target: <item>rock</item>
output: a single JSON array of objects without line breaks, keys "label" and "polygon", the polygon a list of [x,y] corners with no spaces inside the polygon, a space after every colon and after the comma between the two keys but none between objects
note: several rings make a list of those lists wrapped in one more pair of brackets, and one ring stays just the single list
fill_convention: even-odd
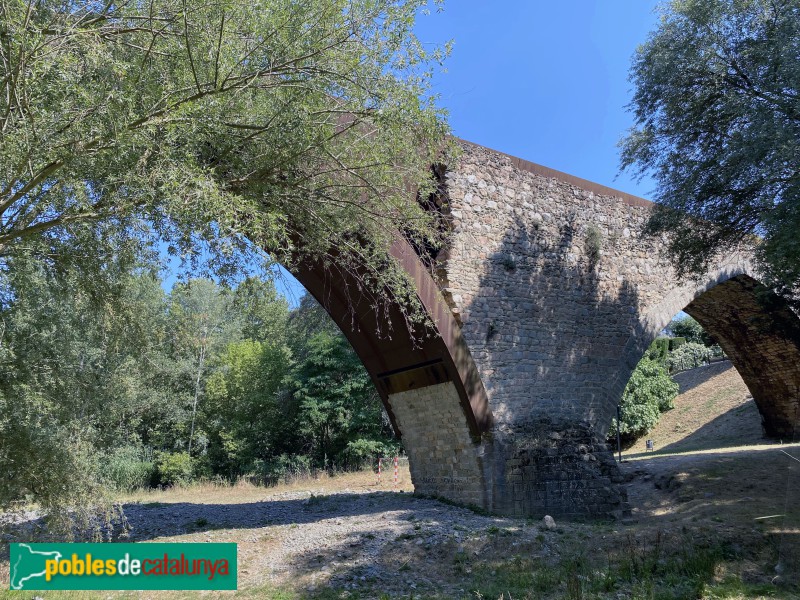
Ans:
[{"label": "rock", "polygon": [[543,526],[548,530],[552,530],[556,529],[557,526],[554,519],[549,515],[545,515],[545,516],[542,521]]}]

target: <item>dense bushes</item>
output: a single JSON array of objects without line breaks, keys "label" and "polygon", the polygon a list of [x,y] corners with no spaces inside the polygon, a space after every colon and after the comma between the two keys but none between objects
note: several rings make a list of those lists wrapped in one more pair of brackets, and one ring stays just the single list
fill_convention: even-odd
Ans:
[{"label": "dense bushes", "polygon": [[683,345],[669,354],[666,360],[666,364],[670,372],[676,372],[694,368],[707,364],[714,355],[714,349],[701,344],[690,342]]},{"label": "dense bushes", "polygon": [[101,473],[105,481],[119,491],[131,491],[138,488],[148,487],[153,481],[155,474],[155,465],[152,458],[152,452],[140,447],[129,445],[114,448],[101,465]]},{"label": "dense bushes", "polygon": [[259,459],[254,462],[254,469],[248,478],[255,483],[265,485],[276,485],[280,483],[288,483],[294,480],[310,476],[313,471],[310,457],[305,455],[296,455],[282,454],[265,462]]},{"label": "dense bushes", "polygon": [[[645,356],[638,364],[626,386],[620,406],[622,423],[619,429],[623,441],[629,443],[648,432],[657,422],[661,412],[671,409],[679,389],[677,384],[670,377],[663,365]],[[614,418],[609,436],[615,438],[617,431],[617,422]]]},{"label": "dense bushes", "polygon": [[668,325],[666,329],[672,339],[679,338],[684,338],[686,342],[705,345],[706,346],[712,346],[714,342],[709,334],[707,334],[700,324],[690,316],[686,315],[675,319]]},{"label": "dense bushes", "polygon": [[72,276],[48,271],[41,263],[18,260],[14,269],[0,273],[0,283],[12,292],[0,297],[0,368],[0,473],[0,509],[24,498],[51,505],[59,498],[70,506],[96,496],[103,486],[123,493],[140,487],[184,485],[200,478],[231,481],[241,478],[268,484],[326,469],[332,471],[358,467],[398,445],[371,380],[355,353],[322,308],[307,296],[292,311],[270,281],[250,277],[231,289],[206,279],[180,282],[167,294],[155,269],[116,273],[112,278],[119,297],[111,301],[83,293]]},{"label": "dense bushes", "polygon": [[[669,374],[705,365],[714,357],[723,355],[722,350],[692,317],[686,315],[672,321],[665,330],[674,337],[660,337],[653,341],[633,373],[625,389],[620,405],[622,423],[620,429],[621,437],[626,444],[631,443],[654,427],[660,417],[660,413],[672,408],[674,399],[678,392],[678,386],[671,379]],[[609,441],[613,441],[617,432],[617,423],[615,418],[609,432]]]},{"label": "dense bushes", "polygon": [[187,452],[158,452],[155,457],[156,475],[156,479],[155,484],[164,487],[168,487],[188,484],[194,477],[194,471],[193,460]]}]

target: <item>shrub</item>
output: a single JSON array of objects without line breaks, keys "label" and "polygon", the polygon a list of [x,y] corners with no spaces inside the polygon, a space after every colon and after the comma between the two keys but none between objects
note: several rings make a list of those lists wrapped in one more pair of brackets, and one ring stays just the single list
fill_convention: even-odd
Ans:
[{"label": "shrub", "polygon": [[[620,433],[625,442],[629,443],[648,432],[657,422],[661,412],[671,409],[679,390],[678,385],[671,378],[663,366],[650,358],[645,357],[639,363],[633,373],[625,389],[620,405],[622,421],[620,428]],[[615,418],[609,432],[609,439],[615,438],[617,431],[617,423]]]},{"label": "shrub", "polygon": [[662,363],[665,361],[668,355],[670,346],[670,338],[664,337],[659,337],[652,342],[645,355],[652,360]]},{"label": "shrub", "polygon": [[711,346],[710,338],[699,323],[691,317],[687,315],[680,318],[674,319],[667,327],[669,334],[674,338],[684,338],[686,342],[700,343]]},{"label": "shrub", "polygon": [[163,452],[157,454],[155,462],[156,466],[157,483],[162,486],[169,486],[184,485],[190,483],[193,478],[193,461],[187,452]]},{"label": "shrub", "polygon": [[128,492],[140,488],[148,487],[154,473],[154,465],[151,454],[144,449],[136,446],[129,445],[115,448],[101,466],[101,474],[104,480],[113,486],[116,490]]},{"label": "shrub", "polygon": [[311,460],[309,456],[283,454],[267,462],[256,460],[256,477],[262,480],[265,485],[276,485],[281,482],[286,483],[290,482],[294,480],[311,476]]},{"label": "shrub", "polygon": [[378,457],[385,457],[396,456],[400,450],[398,444],[394,443],[387,443],[383,441],[365,439],[361,438],[349,442],[345,451],[345,456],[348,468],[360,468],[367,464],[375,463]]},{"label": "shrub", "polygon": [[586,252],[590,265],[595,266],[598,262],[602,253],[603,233],[596,225],[589,225],[586,230],[585,245]]},{"label": "shrub", "polygon": [[674,337],[669,339],[669,351],[671,352],[676,350],[687,342],[686,338],[680,337]]},{"label": "shrub", "polygon": [[667,366],[671,372],[677,372],[698,367],[708,363],[711,358],[715,355],[715,351],[711,348],[699,343],[689,342],[672,351],[667,358]]}]

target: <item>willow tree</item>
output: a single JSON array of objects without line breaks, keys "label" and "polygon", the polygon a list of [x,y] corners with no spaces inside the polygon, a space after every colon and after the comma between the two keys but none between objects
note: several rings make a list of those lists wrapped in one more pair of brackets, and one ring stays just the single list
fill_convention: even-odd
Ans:
[{"label": "willow tree", "polygon": [[[8,286],[16,265],[33,262],[58,279],[59,273],[77,274],[102,299],[104,281],[115,280],[111,272],[135,266],[142,249],[164,240],[172,253],[197,260],[208,258],[212,268],[222,276],[239,266],[253,246],[264,248],[279,262],[336,259],[338,268],[350,269],[375,291],[401,289],[403,281],[387,256],[388,244],[399,231],[423,245],[437,242],[433,218],[409,200],[415,189],[425,194],[431,164],[441,151],[447,128],[428,91],[430,73],[446,52],[426,50],[413,34],[414,19],[424,0],[107,0],[0,0],[0,298],[24,302],[24,295]],[[30,490],[24,482],[0,480],[0,502],[32,494],[47,506],[96,501],[88,452],[82,447],[67,453],[75,469],[43,472],[38,463],[28,465],[30,480],[42,481],[42,490]],[[0,462],[16,464],[13,451],[24,446],[1,434]],[[13,355],[0,311],[0,357]],[[21,430],[0,410],[0,434]],[[34,423],[24,432],[48,433]],[[15,401],[0,390],[0,404]]]},{"label": "willow tree", "polygon": [[273,0],[196,2],[189,0],[72,1],[68,0],[2,0],[0,10],[0,261],[35,247],[43,258],[63,255],[65,249],[86,258],[92,245],[158,239],[167,240],[171,252],[191,257],[206,255],[220,272],[235,265],[250,241],[285,263],[309,255],[319,258],[336,252],[338,259],[367,264],[378,279],[388,240],[399,230],[423,241],[437,235],[430,219],[408,196],[429,184],[429,166],[441,149],[447,126],[428,92],[429,75],[446,53],[445,49],[426,50],[413,34],[414,20],[424,0]]},{"label": "willow tree", "polygon": [[668,250],[681,273],[701,273],[712,256],[757,241],[757,252],[765,271],[788,292],[800,285],[800,247],[796,233],[800,227],[800,0],[673,0],[664,5],[659,26],[637,51],[630,74],[636,89],[631,106],[637,123],[622,144],[622,165],[655,176],[657,208],[647,227],[651,233],[670,233]]}]

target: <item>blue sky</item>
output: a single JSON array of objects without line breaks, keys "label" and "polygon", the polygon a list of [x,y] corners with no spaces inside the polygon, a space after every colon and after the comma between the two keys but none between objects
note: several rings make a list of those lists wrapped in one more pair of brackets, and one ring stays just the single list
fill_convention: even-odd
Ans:
[{"label": "blue sky", "polygon": [[[419,15],[416,32],[421,41],[432,46],[454,40],[453,53],[445,63],[446,72],[436,72],[432,90],[440,96],[440,105],[448,109],[452,133],[467,140],[645,198],[649,197],[654,184],[648,180],[638,183],[625,174],[619,174],[618,141],[632,124],[632,117],[624,108],[630,102],[631,86],[627,78],[632,55],[657,23],[656,0],[450,0],[439,13],[433,7],[429,15]],[[286,272],[277,285],[295,305],[304,289]],[[164,285],[170,288],[175,278],[169,275]]]},{"label": "blue sky", "polygon": [[456,136],[577,176],[645,197],[649,196],[654,185],[649,180],[638,184],[624,174],[617,178],[619,162],[617,142],[632,124],[632,117],[624,108],[630,101],[632,87],[627,78],[632,55],[658,22],[654,0],[595,0],[523,1],[451,0],[441,12],[419,17],[417,34],[422,42],[434,44],[454,40],[453,52],[446,64],[447,72],[435,75],[434,89],[441,97],[440,104],[450,110],[450,124]]}]

